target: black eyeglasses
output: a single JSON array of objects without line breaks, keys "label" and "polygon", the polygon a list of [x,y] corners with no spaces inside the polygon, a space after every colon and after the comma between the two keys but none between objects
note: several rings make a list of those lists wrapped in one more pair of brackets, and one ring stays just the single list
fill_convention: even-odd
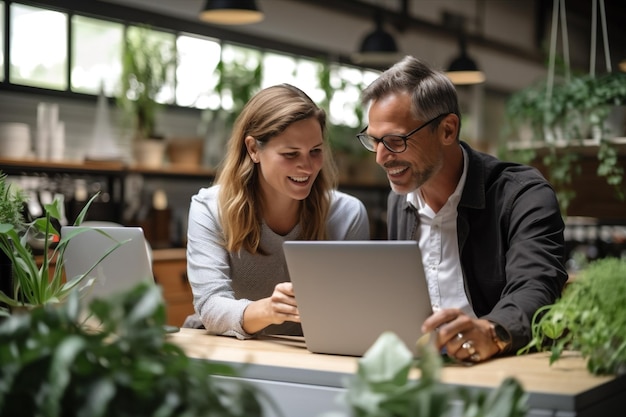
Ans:
[{"label": "black eyeglasses", "polygon": [[449,113],[443,113],[428,121],[405,135],[392,134],[386,135],[380,138],[377,138],[366,133],[368,126],[367,126],[360,132],[356,136],[364,147],[371,152],[376,152],[378,144],[382,142],[386,149],[394,153],[403,153],[407,148],[407,142],[408,138],[441,117],[448,115]]}]

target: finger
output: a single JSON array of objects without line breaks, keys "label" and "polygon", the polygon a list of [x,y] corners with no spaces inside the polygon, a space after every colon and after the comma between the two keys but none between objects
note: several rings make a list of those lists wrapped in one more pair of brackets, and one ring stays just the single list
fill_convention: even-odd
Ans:
[{"label": "finger", "polygon": [[436,330],[445,324],[452,321],[462,313],[459,309],[443,309],[434,313],[425,320],[422,326],[422,332],[425,333]]},{"label": "finger", "polygon": [[465,340],[455,354],[455,357],[459,360],[471,362],[480,362],[482,359],[474,341],[472,340]]},{"label": "finger", "polygon": [[453,319],[453,320],[443,324],[438,329],[438,335],[441,342],[445,344],[456,341],[455,340],[459,341],[463,338],[458,336],[459,334],[467,336],[469,333],[473,333],[475,325],[474,324],[472,318],[462,313]]},{"label": "finger", "polygon": [[278,291],[274,291],[274,292],[270,298],[273,306],[274,310],[284,308],[280,306],[290,307],[292,309],[297,308],[297,303],[295,297],[282,293]]},{"label": "finger", "polygon": [[294,298],[295,294],[293,290],[293,284],[290,282],[282,282],[284,283],[280,283],[275,286],[275,290],[290,296]]},{"label": "finger", "polygon": [[294,306],[281,303],[276,303],[272,305],[273,309],[273,314],[283,320],[299,322],[300,320],[299,310]]}]

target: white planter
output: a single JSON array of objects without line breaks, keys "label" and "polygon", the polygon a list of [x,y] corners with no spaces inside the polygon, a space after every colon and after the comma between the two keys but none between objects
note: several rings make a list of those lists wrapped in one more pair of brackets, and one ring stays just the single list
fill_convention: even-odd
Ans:
[{"label": "white planter", "polygon": [[31,152],[31,141],[29,124],[21,123],[2,123],[0,126],[0,157],[11,159],[22,159],[28,157]]},{"label": "white planter", "polygon": [[134,160],[137,165],[150,168],[160,168],[163,164],[165,154],[166,144],[164,140],[158,139],[142,139],[134,142]]}]

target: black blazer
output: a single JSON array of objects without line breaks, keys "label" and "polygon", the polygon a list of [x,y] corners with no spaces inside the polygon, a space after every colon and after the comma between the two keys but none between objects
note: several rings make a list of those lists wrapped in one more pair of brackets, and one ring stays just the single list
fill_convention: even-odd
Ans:
[{"label": "black blazer", "polygon": [[[567,274],[564,265],[564,224],[553,188],[535,168],[519,164],[501,161],[494,157],[474,150],[466,143],[460,142],[470,158],[466,180],[458,208],[457,227],[459,248],[466,292],[477,316],[502,325],[511,334],[512,342],[508,352],[515,352],[530,341],[532,316],[539,307],[553,303],[560,294],[567,279]],[[392,191],[388,198],[388,237],[393,240],[417,240],[416,232],[420,227],[416,209],[406,201],[406,196],[397,194]]]}]

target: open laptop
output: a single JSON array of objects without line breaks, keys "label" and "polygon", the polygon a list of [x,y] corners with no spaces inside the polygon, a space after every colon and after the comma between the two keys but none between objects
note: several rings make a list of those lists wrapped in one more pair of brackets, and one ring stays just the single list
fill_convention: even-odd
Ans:
[{"label": "open laptop", "polygon": [[[90,288],[85,288],[84,298],[87,302],[94,298],[105,298],[131,289],[141,282],[154,282],[152,271],[150,249],[146,242],[142,228],[138,227],[110,226],[90,226],[87,231],[78,234],[69,241],[64,256],[66,276],[68,280],[74,279],[87,271],[109,250],[118,242],[125,242],[103,259],[88,276],[94,278]],[[63,238],[75,228],[86,228],[83,226],[63,226],[60,231]],[[115,240],[103,235],[94,229],[101,229]],[[80,285],[81,287],[90,281],[86,278]]]},{"label": "open laptop", "polygon": [[393,331],[416,356],[416,342],[422,334],[420,329],[423,322],[432,312],[431,304],[425,277],[420,249],[416,241],[373,241],[285,241],[283,247],[289,273],[297,300],[306,347],[310,352],[358,356],[362,356],[384,331]]}]

